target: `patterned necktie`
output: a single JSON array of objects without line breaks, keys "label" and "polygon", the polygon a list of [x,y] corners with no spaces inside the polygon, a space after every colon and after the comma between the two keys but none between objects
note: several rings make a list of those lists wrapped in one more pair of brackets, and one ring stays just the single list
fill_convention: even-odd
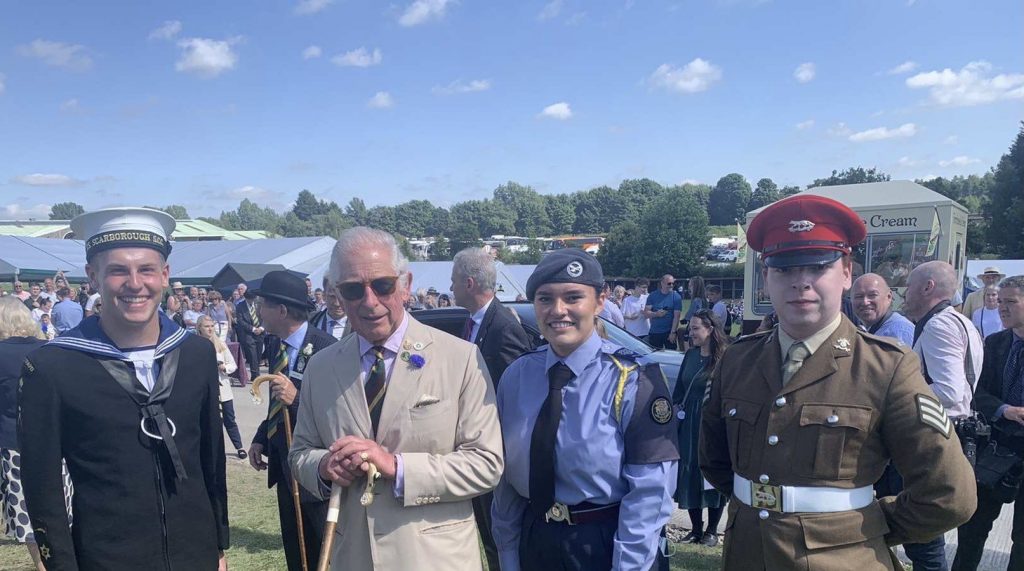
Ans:
[{"label": "patterned necktie", "polygon": [[471,341],[472,331],[474,326],[474,322],[471,317],[467,318],[463,329],[462,338],[467,341]]},{"label": "patterned necktie", "polygon": [[787,354],[787,359],[782,368],[783,380],[783,387],[787,384],[795,374],[801,367],[804,361],[811,353],[803,342],[797,342],[791,346]]},{"label": "patterned necktie", "polygon": [[1012,406],[1020,406],[1024,405],[1024,373],[1024,340],[1015,337],[1008,355],[1003,376],[1003,394],[1005,402]]},{"label": "patterned necktie", "polygon": [[[272,396],[268,418],[267,438],[270,439],[277,433],[279,425],[282,422],[283,416],[284,403],[278,399]],[[271,374],[283,374],[287,376],[289,364],[289,360],[287,350],[287,345],[282,341],[278,352],[271,369]]]},{"label": "patterned necktie", "polygon": [[365,386],[365,392],[373,430],[375,434],[378,428],[382,408],[387,386],[387,380],[384,356],[384,348],[380,346],[375,346],[372,348],[375,358],[375,360],[370,370]]},{"label": "patterned necktie", "polygon": [[261,323],[255,303],[247,302],[248,307],[250,316],[254,327],[260,327]]},{"label": "patterned necktie", "polygon": [[562,412],[562,390],[575,375],[570,368],[560,361],[549,370],[549,390],[548,395],[541,408],[532,432],[530,454],[529,489],[531,504],[537,515],[545,514],[555,502],[555,481],[556,477],[555,464],[555,451],[557,440],[557,433]]}]

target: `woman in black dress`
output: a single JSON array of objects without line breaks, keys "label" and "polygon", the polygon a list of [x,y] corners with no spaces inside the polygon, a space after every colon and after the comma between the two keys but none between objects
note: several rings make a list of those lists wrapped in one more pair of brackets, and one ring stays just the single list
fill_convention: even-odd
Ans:
[{"label": "woman in black dress", "polygon": [[[674,390],[673,401],[679,420],[679,450],[680,456],[675,499],[680,508],[688,510],[693,529],[682,541],[710,546],[718,545],[717,527],[723,513],[727,498],[706,484],[698,466],[698,444],[702,404],[708,380],[715,365],[725,349],[728,339],[709,308],[695,311],[689,322],[689,340],[691,347],[686,353]],[[708,508],[708,525],[704,529],[702,514],[704,508]]]}]

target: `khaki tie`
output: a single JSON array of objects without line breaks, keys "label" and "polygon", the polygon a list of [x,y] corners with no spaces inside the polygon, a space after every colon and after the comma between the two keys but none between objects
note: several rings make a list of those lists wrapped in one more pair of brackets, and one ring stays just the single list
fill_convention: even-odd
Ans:
[{"label": "khaki tie", "polygon": [[810,351],[803,342],[797,342],[791,346],[787,354],[787,358],[782,368],[783,380],[783,385],[786,385],[801,367],[805,359],[810,355]]}]

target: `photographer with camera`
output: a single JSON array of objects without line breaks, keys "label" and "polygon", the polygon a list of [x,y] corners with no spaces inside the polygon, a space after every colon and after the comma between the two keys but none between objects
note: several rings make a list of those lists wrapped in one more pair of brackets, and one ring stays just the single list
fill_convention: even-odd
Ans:
[{"label": "photographer with camera", "polygon": [[[1024,275],[1003,279],[998,296],[999,316],[1005,329],[986,338],[984,345],[986,358],[977,386],[976,407],[985,417],[993,422],[992,437],[999,446],[996,450],[1005,455],[1012,451],[1017,458],[1024,457]],[[1013,528],[1011,533],[1012,545],[1007,569],[1024,569],[1024,500],[1020,485],[1020,462],[999,482],[1000,488],[989,489],[979,484],[977,510],[973,517],[958,530],[959,544],[953,570],[975,570],[978,566],[989,533],[1005,502],[1014,502]]]}]

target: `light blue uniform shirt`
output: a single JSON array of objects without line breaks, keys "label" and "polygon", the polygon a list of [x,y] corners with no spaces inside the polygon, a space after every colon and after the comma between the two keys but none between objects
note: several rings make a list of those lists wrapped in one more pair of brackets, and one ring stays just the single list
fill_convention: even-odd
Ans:
[{"label": "light blue uniform shirt", "polygon": [[667,524],[673,510],[672,497],[676,484],[677,462],[673,460],[646,464],[625,464],[624,435],[632,417],[637,390],[637,372],[630,373],[623,400],[621,423],[616,420],[613,403],[620,372],[609,356],[621,348],[594,334],[567,358],[560,359],[547,345],[524,355],[510,365],[498,385],[497,402],[505,448],[506,468],[496,489],[492,506],[492,529],[503,571],[520,570],[518,553],[523,516],[528,504],[531,435],[540,409],[548,393],[548,370],[561,360],[577,375],[563,390],[563,410],[557,434],[555,501],[571,506],[583,502],[602,505],[621,502],[618,528],[614,538],[613,570],[648,570],[654,562],[661,528]]}]

